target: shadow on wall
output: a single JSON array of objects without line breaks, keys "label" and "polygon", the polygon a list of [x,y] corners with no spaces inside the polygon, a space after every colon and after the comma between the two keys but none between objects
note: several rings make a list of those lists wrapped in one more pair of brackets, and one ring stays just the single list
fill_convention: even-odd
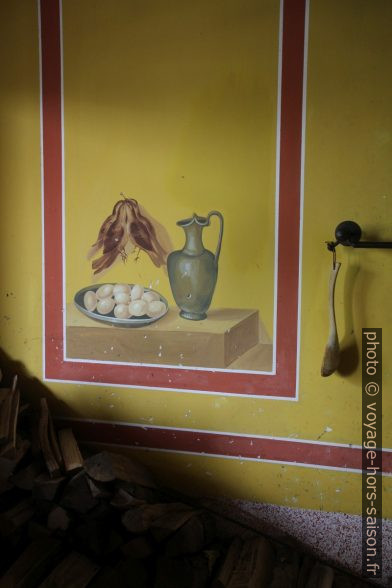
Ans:
[{"label": "shadow on wall", "polygon": [[[48,402],[49,408],[54,418],[63,418],[67,417],[77,419],[87,418],[87,415],[83,407],[80,411],[76,410],[74,406],[63,401],[43,382],[38,378],[31,375],[25,365],[20,361],[14,359],[7,354],[4,349],[0,348],[0,367],[3,376],[0,387],[11,387],[13,377],[17,374],[19,388],[25,400],[31,404],[33,408],[39,410],[40,402],[40,398],[45,397]],[[100,408],[100,419],[107,420],[111,420],[112,416],[109,410],[105,410],[105,405]],[[71,388],[74,384],[68,384]]]},{"label": "shadow on wall", "polygon": [[[55,398],[50,389],[42,382],[38,378],[31,376],[27,369],[23,363],[10,357],[4,350],[0,348],[0,366],[2,373],[1,387],[11,387],[13,377],[17,374],[19,387],[23,395],[24,399],[31,403],[34,408],[38,408],[41,396],[47,398],[48,402]],[[57,398],[55,402],[59,402]]]},{"label": "shadow on wall", "polygon": [[[0,348],[0,367],[3,377],[0,387],[11,387],[13,376],[18,375],[18,386],[25,401],[29,402],[34,410],[40,410],[40,398],[46,398],[52,415],[56,419],[66,418],[81,419],[86,419],[88,415],[83,404],[81,410],[77,410],[71,403],[67,403],[62,400],[43,382],[38,378],[31,375],[25,365],[20,361],[14,359],[7,354],[4,349]],[[109,421],[113,418],[111,413],[103,404],[100,408],[100,419]],[[68,384],[71,388],[74,384]]]},{"label": "shadow on wall", "polygon": [[[2,374],[2,378],[0,386],[4,388],[11,387],[13,377],[17,374],[18,380],[18,385],[24,400],[30,403],[33,409],[38,411],[40,407],[40,398],[47,398],[48,405],[52,415],[56,415],[67,416],[75,418],[86,418],[85,414],[77,412],[70,406],[56,396],[48,386],[36,377],[31,375],[25,365],[20,361],[14,359],[7,354],[4,349],[0,348],[0,367]],[[107,415],[103,415],[102,418],[109,418],[109,411]]]},{"label": "shadow on wall", "polygon": [[[234,488],[219,476],[212,478],[210,471],[206,471],[205,463],[200,455],[180,455],[168,452],[161,452],[158,443],[154,451],[138,446],[134,439],[130,441],[128,446],[116,445],[116,428],[113,424],[112,444],[99,441],[99,437],[87,445],[83,441],[83,424],[80,419],[87,418],[87,414],[76,410],[71,406],[58,398],[45,383],[30,374],[23,363],[10,357],[4,350],[0,348],[0,366],[3,376],[0,387],[11,387],[13,376],[18,375],[18,384],[24,400],[30,403],[33,410],[37,414],[39,410],[40,398],[45,397],[58,429],[70,425],[61,417],[65,416],[74,418],[76,422],[70,424],[85,456],[95,451],[106,450],[127,455],[148,466],[162,486],[184,492],[191,496],[205,495],[207,486],[207,496],[231,496],[236,493]],[[214,470],[223,464],[221,459],[211,457],[210,469]],[[102,407],[100,419],[109,420],[112,415]]]},{"label": "shadow on wall", "polygon": [[355,285],[360,268],[359,265],[350,265],[346,272],[344,286],[344,319],[345,323],[344,328],[344,334],[340,342],[340,361],[337,371],[340,375],[345,376],[349,375],[355,372],[359,364],[360,355],[359,352],[359,346],[356,339],[354,328],[354,314],[353,310],[354,298],[354,291]]}]

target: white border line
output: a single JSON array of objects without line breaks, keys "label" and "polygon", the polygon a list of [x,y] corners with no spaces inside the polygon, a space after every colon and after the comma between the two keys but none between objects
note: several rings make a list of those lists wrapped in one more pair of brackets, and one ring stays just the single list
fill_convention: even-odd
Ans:
[{"label": "white border line", "polygon": [[66,355],[66,325],[65,321],[66,311],[66,293],[65,289],[66,281],[66,258],[65,235],[65,216],[66,212],[65,205],[65,137],[64,114],[64,69],[63,46],[63,13],[62,0],[59,0],[59,21],[60,43],[60,64],[61,72],[60,76],[61,92],[61,141],[62,155],[61,159],[62,173],[62,253],[62,270],[63,306],[62,310],[63,322],[63,359]]},{"label": "white border line", "polygon": [[73,384],[84,386],[98,386],[112,388],[134,389],[141,392],[144,390],[150,390],[176,392],[180,392],[195,394],[217,396],[221,397],[230,396],[229,397],[273,400],[296,402],[299,400],[294,397],[288,397],[280,396],[251,394],[230,392],[222,391],[223,392],[198,390],[183,388],[177,388],[141,385],[121,384],[107,382],[97,381],[67,380],[52,378],[44,378],[45,382]]},{"label": "white border line", "polygon": [[[316,464],[310,464],[299,462],[290,462],[286,461],[262,458],[253,458],[241,456],[234,456],[217,454],[204,452],[200,453],[183,450],[177,450],[158,448],[152,448],[143,446],[127,445],[111,443],[97,442],[98,443],[85,441],[82,444],[92,446],[119,447],[124,449],[136,451],[141,450],[151,452],[160,452],[164,453],[181,454],[199,457],[209,457],[221,459],[228,459],[243,462],[260,462],[270,464],[290,466],[337,471],[343,473],[350,473],[363,474],[361,469],[350,468],[342,466],[328,466]],[[383,472],[382,477],[392,477],[392,474]]]},{"label": "white border line", "polygon": [[[279,29],[278,67],[277,86],[278,84],[277,99],[276,153],[276,176],[275,199],[275,240],[274,271],[274,303],[273,336],[272,342],[273,348],[272,371],[240,370],[221,368],[208,369],[204,367],[163,364],[157,364],[122,362],[116,362],[101,360],[90,360],[70,358],[66,354],[66,257],[65,234],[65,183],[64,174],[65,170],[64,157],[64,136],[65,132],[64,115],[63,44],[62,7],[62,0],[60,0],[60,25],[61,47],[61,93],[62,115],[62,183],[63,230],[62,239],[63,267],[63,304],[64,308],[63,317],[63,361],[85,363],[115,365],[140,366],[159,368],[171,368],[187,370],[198,370],[206,372],[243,373],[248,374],[276,376],[276,348],[277,308],[278,256],[278,239],[279,235],[278,226],[279,221],[280,159],[281,110],[282,62],[283,27],[284,0],[280,0]],[[125,383],[123,387],[129,387]],[[220,391],[215,394],[222,394]]]},{"label": "white border line", "polygon": [[43,88],[42,65],[42,45],[41,22],[41,11],[40,0],[37,0],[38,18],[38,36],[39,64],[40,98],[40,155],[41,159],[40,163],[41,183],[41,257],[42,255],[41,264],[42,272],[41,281],[42,293],[41,297],[42,301],[42,370],[43,380],[45,380],[46,370],[46,315],[45,292],[46,292],[45,283],[46,270],[45,263],[45,233],[44,229],[45,225],[45,208],[44,185],[44,165],[43,142]]},{"label": "white border line", "polygon": [[283,31],[284,0],[280,0],[279,26],[278,41],[278,64],[277,81],[278,85],[277,92],[276,132],[276,154],[275,177],[275,241],[274,264],[274,298],[273,321],[273,350],[272,369],[276,375],[277,319],[277,308],[279,253],[279,214],[280,192],[280,162],[281,140],[281,121],[282,65]]},{"label": "white border line", "polygon": [[138,362],[132,363],[117,361],[111,361],[71,358],[67,358],[63,360],[66,363],[83,363],[99,365],[113,365],[139,367],[150,367],[154,368],[156,367],[170,369],[176,369],[188,371],[201,371],[211,373],[219,372],[238,373],[265,375],[276,375],[272,372],[258,372],[250,370],[238,370],[232,369],[229,371],[225,368],[211,368],[171,364],[159,364],[153,363],[153,364]]}]

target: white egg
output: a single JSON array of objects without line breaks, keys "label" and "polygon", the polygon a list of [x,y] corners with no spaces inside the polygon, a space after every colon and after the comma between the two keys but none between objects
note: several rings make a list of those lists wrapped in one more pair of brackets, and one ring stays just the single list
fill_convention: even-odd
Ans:
[{"label": "white egg", "polygon": [[131,299],[132,301],[136,300],[140,300],[142,298],[144,291],[144,287],[140,285],[134,285],[131,291]]},{"label": "white egg", "polygon": [[129,305],[129,311],[131,316],[135,316],[137,317],[145,315],[147,311],[148,307],[148,305],[146,301],[142,300],[133,300]]},{"label": "white egg", "polygon": [[155,301],[159,301],[160,299],[159,295],[155,292],[151,291],[146,291],[142,296],[142,300],[144,300],[149,303]]},{"label": "white egg", "polygon": [[99,299],[103,299],[111,296],[113,292],[113,285],[109,284],[107,284],[98,288],[96,294]]},{"label": "white egg", "polygon": [[131,289],[130,285],[126,284],[116,284],[113,289],[113,294],[115,295],[118,293],[125,293],[130,294]]},{"label": "white egg", "polygon": [[153,301],[148,304],[147,315],[152,318],[157,317],[163,314],[165,314],[164,313],[166,309],[166,305],[161,301]]},{"label": "white egg", "polygon": [[130,300],[130,296],[129,293],[122,292],[118,292],[114,294],[114,296],[115,302],[118,304],[129,304]]},{"label": "white egg", "polygon": [[113,299],[111,298],[103,298],[98,301],[97,308],[98,313],[103,314],[105,315],[110,313],[113,309],[115,304]]},{"label": "white egg", "polygon": [[84,295],[84,305],[86,309],[90,311],[94,311],[96,309],[97,303],[97,297],[94,291],[87,291]]},{"label": "white egg", "polygon": [[116,318],[123,319],[127,319],[130,317],[129,306],[128,304],[119,304],[115,306],[114,310],[114,314]]}]

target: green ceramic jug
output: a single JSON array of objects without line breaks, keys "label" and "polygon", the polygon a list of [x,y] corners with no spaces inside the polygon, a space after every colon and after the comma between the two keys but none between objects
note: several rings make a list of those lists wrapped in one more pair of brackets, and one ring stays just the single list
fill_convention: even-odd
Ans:
[{"label": "green ceramic jug", "polygon": [[[211,303],[217,280],[218,272],[218,263],[221,247],[224,223],[222,214],[217,211],[212,211],[205,217],[201,217],[195,214],[190,218],[178,221],[177,225],[183,228],[185,232],[186,241],[182,250],[175,251],[170,254],[167,261],[169,279],[174,299],[180,310],[180,316],[186,319],[195,320],[204,320],[207,316],[207,311]],[[211,216],[217,216],[220,221],[220,228],[218,242],[215,254],[203,247],[202,234],[204,227],[209,226]]]}]

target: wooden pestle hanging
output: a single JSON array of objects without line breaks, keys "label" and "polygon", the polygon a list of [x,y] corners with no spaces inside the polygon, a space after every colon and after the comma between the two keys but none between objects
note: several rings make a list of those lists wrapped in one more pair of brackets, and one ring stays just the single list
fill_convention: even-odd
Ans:
[{"label": "wooden pestle hanging", "polygon": [[334,373],[338,366],[339,365],[340,353],[339,343],[337,331],[335,314],[334,299],[335,286],[337,277],[341,264],[342,263],[336,262],[336,258],[335,249],[333,249],[333,264],[329,281],[329,332],[328,339],[324,354],[321,370],[321,374],[324,378]]}]

